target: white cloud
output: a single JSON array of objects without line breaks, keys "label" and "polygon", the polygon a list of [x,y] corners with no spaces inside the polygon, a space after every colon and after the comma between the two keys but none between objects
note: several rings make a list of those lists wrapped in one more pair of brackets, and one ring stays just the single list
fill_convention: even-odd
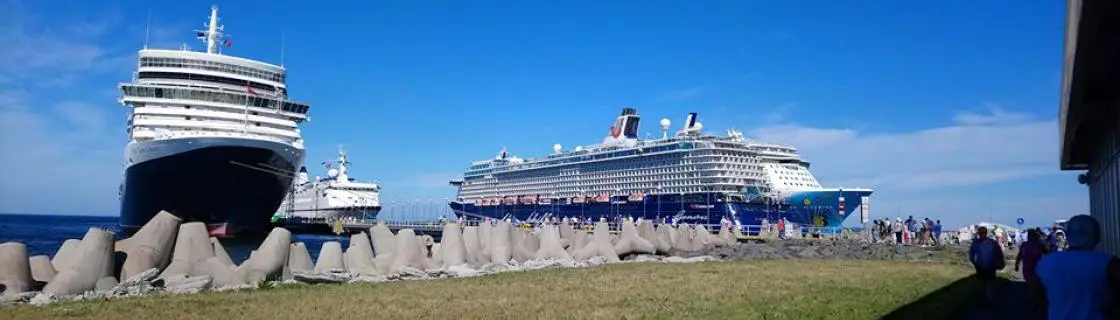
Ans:
[{"label": "white cloud", "polygon": [[18,2],[0,2],[0,43],[6,44],[0,52],[0,178],[0,212],[114,214],[118,205],[117,194],[120,178],[124,137],[122,108],[113,103],[113,96],[101,89],[72,86],[75,81],[94,80],[111,88],[115,83],[102,81],[110,73],[126,74],[128,65],[122,62],[134,59],[131,54],[113,50],[98,44],[114,21],[113,14],[96,14],[93,20],[73,20],[53,16],[46,20],[22,8]]},{"label": "white cloud", "polygon": [[1003,125],[1020,123],[1032,120],[1031,115],[1020,113],[1009,112],[1002,109],[999,105],[989,103],[985,105],[989,108],[989,114],[979,114],[972,112],[962,112],[957,114],[954,118],[956,124],[969,126],[996,125]]},{"label": "white cloud", "polygon": [[961,113],[955,119],[957,124],[907,132],[885,133],[862,133],[854,129],[832,128],[817,128],[792,124],[780,124],[763,127],[752,131],[752,136],[769,141],[794,145],[805,158],[815,162],[812,170],[825,184],[898,189],[921,190],[952,186],[971,185],[1058,173],[1056,148],[1050,146],[1056,139],[1057,123],[1055,119],[1033,120],[1029,115],[1003,111],[995,107],[990,114]]},{"label": "white cloud", "polygon": [[703,91],[703,87],[699,86],[678,90],[670,91],[663,94],[659,97],[659,100],[666,101],[677,101],[686,100],[690,98],[695,97]]},{"label": "white cloud", "polygon": [[109,119],[100,111],[88,104],[75,101],[61,103],[55,106],[36,110],[26,106],[20,100],[4,98],[0,111],[0,178],[0,212],[7,212],[102,214],[113,214],[117,205],[117,189],[120,177],[121,151],[121,131],[110,129]]},{"label": "white cloud", "polygon": [[1087,211],[1087,196],[1058,194],[1042,197],[1022,196],[999,198],[965,192],[960,189],[999,191],[985,187],[992,184],[1048,176],[1069,175],[1058,170],[1057,139],[1057,119],[1039,119],[1029,114],[1008,111],[990,104],[986,113],[960,112],[946,125],[910,131],[868,133],[846,128],[824,128],[793,124],[774,124],[751,131],[749,135],[763,140],[796,146],[803,157],[811,161],[813,174],[826,186],[861,187],[876,189],[872,207],[873,216],[917,215],[941,218],[951,225],[987,220],[990,210],[998,222],[1013,224],[1015,217],[1027,217],[1035,220],[1056,219]]}]

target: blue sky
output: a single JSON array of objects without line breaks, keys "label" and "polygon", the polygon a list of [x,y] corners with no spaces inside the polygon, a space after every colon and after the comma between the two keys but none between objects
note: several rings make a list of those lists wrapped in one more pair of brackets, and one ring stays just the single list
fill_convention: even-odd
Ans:
[{"label": "blue sky", "polygon": [[[312,103],[312,121],[302,127],[308,143],[309,164],[330,159],[340,143],[351,153],[353,175],[382,183],[384,202],[453,198],[447,179],[459,177],[469,162],[493,156],[503,146],[522,157],[547,154],[554,143],[570,146],[599,142],[622,106],[635,106],[644,118],[642,132],[657,135],[656,121],[664,116],[679,124],[687,112],[697,111],[708,132],[737,128],[756,138],[796,145],[813,164],[813,171],[825,185],[876,188],[870,209],[874,216],[905,214],[942,218],[949,226],[988,219],[1011,224],[1018,216],[1039,224],[1087,211],[1087,194],[1072,172],[1058,171],[1057,118],[1064,8],[1058,1],[1007,3],[980,1],[412,1],[346,2],[222,1],[220,15],[234,42],[228,53],[280,64],[282,42],[292,98]],[[116,104],[118,82],[129,80],[150,13],[149,47],[174,48],[184,43],[201,48],[190,32],[205,23],[211,1],[139,1],[57,2],[0,0],[0,187],[0,212],[116,215],[125,136],[125,108]]]}]

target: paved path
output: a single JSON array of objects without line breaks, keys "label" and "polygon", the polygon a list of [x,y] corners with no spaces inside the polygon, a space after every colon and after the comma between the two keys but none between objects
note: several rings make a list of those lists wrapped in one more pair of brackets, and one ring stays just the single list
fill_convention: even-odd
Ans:
[{"label": "paved path", "polygon": [[995,290],[995,294],[994,301],[990,303],[983,303],[979,302],[962,310],[959,319],[965,320],[980,319],[986,320],[999,319],[1014,319],[1018,320],[1045,319],[1036,315],[1032,318],[1032,313],[1031,305],[1028,301],[1028,288],[1025,282],[1018,280],[1000,281]]}]

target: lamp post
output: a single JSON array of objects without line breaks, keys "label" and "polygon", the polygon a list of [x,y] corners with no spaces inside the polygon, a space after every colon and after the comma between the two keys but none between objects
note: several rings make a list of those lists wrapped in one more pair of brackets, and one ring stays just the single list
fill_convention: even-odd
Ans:
[{"label": "lamp post", "polygon": [[[642,216],[643,218],[647,217],[647,206],[646,195],[643,195],[642,200],[642,214],[643,212]],[[645,190],[646,193],[649,193],[649,189]]]},{"label": "lamp post", "polygon": [[[612,196],[611,202],[615,209],[615,216],[617,217],[621,216],[620,209],[621,209],[619,205],[615,203]],[[621,194],[621,190],[620,188],[616,188],[615,190],[616,194]]]}]

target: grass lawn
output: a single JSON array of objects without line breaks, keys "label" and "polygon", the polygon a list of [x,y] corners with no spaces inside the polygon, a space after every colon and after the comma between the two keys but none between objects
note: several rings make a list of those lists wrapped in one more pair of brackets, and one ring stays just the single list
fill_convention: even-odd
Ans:
[{"label": "grass lawn", "polygon": [[931,300],[927,296],[970,274],[970,269],[950,264],[888,261],[838,261],[757,260],[684,264],[641,263],[619,264],[583,269],[560,269],[507,273],[473,278],[344,285],[295,285],[265,290],[135,298],[110,301],[90,301],[54,304],[44,307],[0,307],[0,319],[96,318],[101,319],[405,319],[703,319],[875,319],[879,318],[926,319],[947,317],[953,306],[944,305],[960,301],[959,292],[949,292]]}]

